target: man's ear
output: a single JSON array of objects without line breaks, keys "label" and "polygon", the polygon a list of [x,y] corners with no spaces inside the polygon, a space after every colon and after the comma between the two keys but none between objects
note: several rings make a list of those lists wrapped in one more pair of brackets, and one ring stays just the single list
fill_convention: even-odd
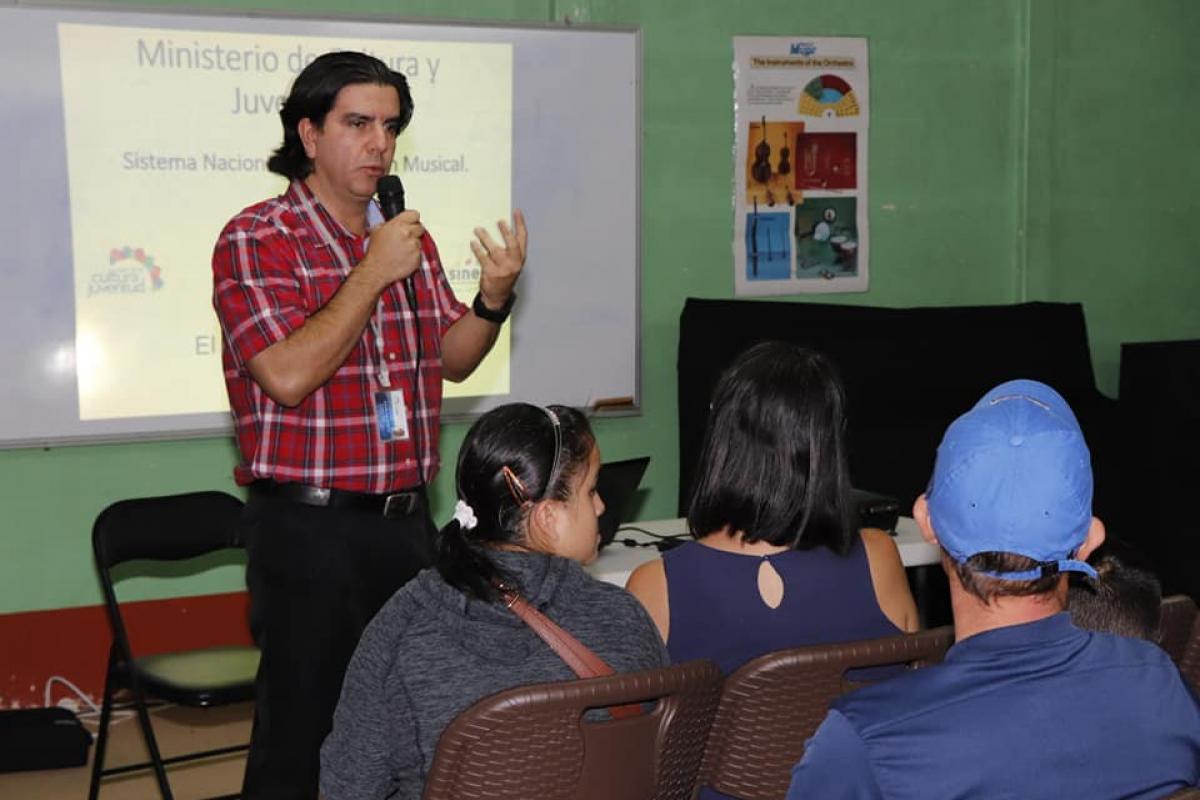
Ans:
[{"label": "man's ear", "polygon": [[1078,549],[1076,558],[1082,561],[1086,561],[1090,554],[1096,550],[1105,541],[1106,535],[1106,530],[1104,525],[1100,519],[1093,516],[1085,539]]},{"label": "man's ear", "polygon": [[939,547],[941,546],[931,525],[926,495],[923,493],[917,497],[914,503],[913,510],[913,518],[916,522],[923,538],[930,544]]},{"label": "man's ear", "polygon": [[316,140],[318,129],[312,122],[310,118],[305,117],[300,120],[297,127],[298,133],[307,157],[310,159],[314,158],[316,153]]}]

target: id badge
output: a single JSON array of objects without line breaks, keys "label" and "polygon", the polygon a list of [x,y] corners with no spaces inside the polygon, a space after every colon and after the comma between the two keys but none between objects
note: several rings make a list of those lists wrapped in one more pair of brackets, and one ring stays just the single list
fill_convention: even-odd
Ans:
[{"label": "id badge", "polygon": [[390,441],[407,440],[409,436],[409,429],[407,407],[402,389],[376,391],[374,396],[375,402],[377,429],[381,441]]}]

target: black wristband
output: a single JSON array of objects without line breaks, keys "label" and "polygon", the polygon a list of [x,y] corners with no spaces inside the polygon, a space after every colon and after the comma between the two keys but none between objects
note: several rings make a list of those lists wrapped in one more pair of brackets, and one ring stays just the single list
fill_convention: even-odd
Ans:
[{"label": "black wristband", "polygon": [[475,315],[481,319],[497,324],[503,324],[509,316],[516,298],[515,292],[511,292],[503,307],[497,310],[493,310],[487,307],[483,301],[481,292],[477,292],[472,303],[472,308]]}]

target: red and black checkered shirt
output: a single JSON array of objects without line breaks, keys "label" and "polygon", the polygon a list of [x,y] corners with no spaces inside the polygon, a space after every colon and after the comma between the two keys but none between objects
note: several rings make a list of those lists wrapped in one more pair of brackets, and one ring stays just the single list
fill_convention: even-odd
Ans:
[{"label": "red and black checkered shirt", "polygon": [[[373,317],[384,339],[384,352],[379,354],[369,325],[337,373],[295,407],[277,405],[251,377],[245,365],[258,353],[288,336],[329,301],[364,254],[366,238],[351,234],[323,207],[303,182],[294,181],[284,195],[254,205],[232,218],[220,235],[213,254],[214,303],[223,333],[223,368],[242,461],[234,470],[239,485],[262,478],[370,493],[389,493],[431,481],[439,468],[438,439],[442,384],[441,337],[468,309],[456,299],[444,274],[432,238],[424,237],[422,267],[413,276],[419,312],[422,349],[419,369],[420,395],[415,391],[415,326],[400,285],[393,284],[382,294],[383,312]],[[382,442],[376,428],[373,396],[378,387],[377,368],[381,358],[389,365],[391,389],[403,389],[409,410],[410,439]],[[420,469],[416,461],[415,442],[420,444]]]}]

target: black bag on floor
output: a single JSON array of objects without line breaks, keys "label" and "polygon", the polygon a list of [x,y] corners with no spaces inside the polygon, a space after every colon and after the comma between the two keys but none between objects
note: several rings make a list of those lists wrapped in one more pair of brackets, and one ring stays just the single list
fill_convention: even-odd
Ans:
[{"label": "black bag on floor", "polygon": [[82,726],[75,715],[67,709],[55,707],[51,708],[21,709],[0,711],[0,772],[51,769],[86,765],[92,737]]}]

